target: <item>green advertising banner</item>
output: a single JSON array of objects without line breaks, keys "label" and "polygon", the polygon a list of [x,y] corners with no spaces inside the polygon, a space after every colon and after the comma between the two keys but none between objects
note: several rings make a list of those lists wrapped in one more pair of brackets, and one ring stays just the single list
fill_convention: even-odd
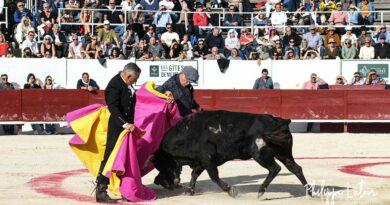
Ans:
[{"label": "green advertising banner", "polygon": [[358,64],[358,72],[359,72],[365,77],[367,74],[371,69],[375,69],[378,75],[383,78],[388,78],[389,76],[389,64]]}]

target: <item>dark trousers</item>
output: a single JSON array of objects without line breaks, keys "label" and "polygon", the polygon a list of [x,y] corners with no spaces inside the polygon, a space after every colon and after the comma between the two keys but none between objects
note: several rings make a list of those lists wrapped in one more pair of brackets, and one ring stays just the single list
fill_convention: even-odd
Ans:
[{"label": "dark trousers", "polygon": [[109,184],[109,179],[102,174],[104,168],[109,157],[113,150],[118,139],[120,134],[124,129],[115,125],[109,120],[107,136],[106,148],[105,150],[104,157],[102,161],[100,166],[98,175],[96,180],[98,184],[102,184],[107,185]]}]

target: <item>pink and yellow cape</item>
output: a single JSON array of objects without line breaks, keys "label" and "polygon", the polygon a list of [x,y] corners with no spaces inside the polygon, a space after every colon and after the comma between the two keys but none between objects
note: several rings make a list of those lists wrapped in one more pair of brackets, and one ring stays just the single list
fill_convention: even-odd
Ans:
[{"label": "pink and yellow cape", "polygon": [[[145,163],[151,154],[155,152],[158,148],[166,131],[181,119],[176,104],[166,104],[166,96],[156,91],[153,82],[148,82],[141,87],[136,93],[137,97],[137,101],[135,109],[135,122],[136,130],[130,133],[124,130],[120,135],[113,151],[110,156],[102,173],[111,180],[109,188],[115,195],[121,195],[127,199],[134,202],[147,201],[156,199],[156,195],[153,190],[143,185],[141,177],[153,169],[153,165],[143,168]],[[93,176],[97,176],[102,159],[104,154],[107,136],[108,121],[110,114],[108,108],[100,104],[95,104],[76,110],[67,114],[67,119],[68,125],[73,129],[76,134],[69,143],[72,149]]]}]

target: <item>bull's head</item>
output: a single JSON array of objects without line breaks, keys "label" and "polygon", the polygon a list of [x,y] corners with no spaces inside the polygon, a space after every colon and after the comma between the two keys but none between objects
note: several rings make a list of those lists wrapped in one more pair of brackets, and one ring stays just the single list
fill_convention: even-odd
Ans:
[{"label": "bull's head", "polygon": [[155,153],[153,158],[149,161],[153,162],[153,163],[155,167],[159,172],[154,181],[155,185],[160,185],[167,189],[171,190],[175,187],[177,187],[180,182],[179,178],[181,170],[181,169],[174,160],[172,156],[160,150]]}]

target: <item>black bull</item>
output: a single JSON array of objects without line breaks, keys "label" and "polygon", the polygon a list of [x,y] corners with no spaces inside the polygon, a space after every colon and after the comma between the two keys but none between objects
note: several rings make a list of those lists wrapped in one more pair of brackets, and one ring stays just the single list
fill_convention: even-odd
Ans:
[{"label": "black bull", "polygon": [[302,169],[295,161],[292,155],[292,136],[289,129],[290,120],[274,117],[270,115],[223,111],[205,111],[189,115],[184,118],[166,133],[158,151],[154,155],[152,160],[159,173],[155,180],[156,184],[164,186],[166,188],[172,188],[180,182],[179,176],[181,171],[181,166],[188,165],[192,168],[191,179],[188,187],[185,188],[186,194],[193,195],[197,178],[205,169],[213,182],[214,182],[223,190],[233,197],[237,195],[236,189],[223,181],[219,177],[217,167],[228,161],[235,159],[247,160],[252,158],[258,163],[269,171],[268,175],[259,188],[258,197],[262,196],[268,186],[280,171],[281,167],[275,162],[275,158],[284,164],[289,171],[296,175],[306,189],[309,194],[311,194],[311,188],[308,184],[303,174]]}]

